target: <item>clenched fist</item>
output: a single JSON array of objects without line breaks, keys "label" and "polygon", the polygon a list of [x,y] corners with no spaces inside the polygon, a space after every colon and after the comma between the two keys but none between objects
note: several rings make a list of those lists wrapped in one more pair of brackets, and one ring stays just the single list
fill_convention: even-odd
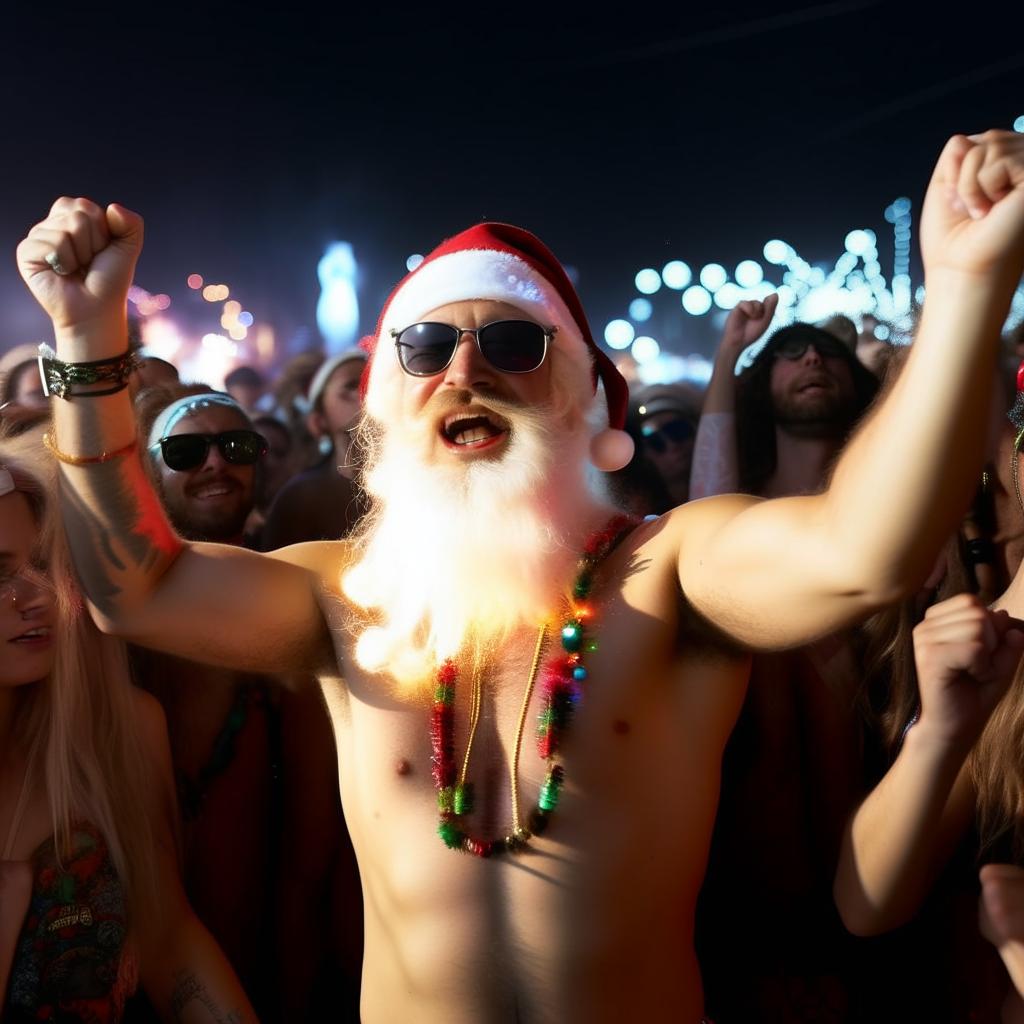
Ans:
[{"label": "clenched fist", "polygon": [[[115,203],[104,209],[88,199],[62,197],[54,203],[46,219],[33,227],[17,249],[17,260],[20,273],[37,301],[52,320],[56,333],[66,332],[73,335],[97,330],[114,329],[124,322],[127,293],[142,246],[143,222],[140,216]],[[117,342],[123,352],[124,337]]]}]

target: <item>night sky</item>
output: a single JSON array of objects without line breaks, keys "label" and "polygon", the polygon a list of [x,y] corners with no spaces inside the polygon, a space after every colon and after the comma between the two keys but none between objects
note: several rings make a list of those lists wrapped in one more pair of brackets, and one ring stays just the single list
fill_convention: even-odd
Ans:
[{"label": "night sky", "polygon": [[[404,268],[404,259],[479,219],[505,219],[535,230],[577,274],[595,333],[630,303],[636,270],[675,258],[695,265],[760,257],[765,240],[782,236],[811,261],[835,261],[850,227],[873,227],[879,232],[882,267],[891,268],[882,210],[900,194],[920,203],[931,167],[948,134],[1009,126],[1024,112],[1024,4],[996,5],[952,20],[923,5],[852,2],[748,7],[620,4],[615,19],[548,4],[454,7],[365,4],[358,14],[282,5],[271,14],[173,7],[112,13],[20,3],[5,18],[0,41],[4,136],[0,242],[8,252],[60,193],[131,205],[147,219],[147,242],[136,281],[173,299],[171,312],[197,324],[212,313],[183,283],[190,272],[231,285],[233,294],[285,342],[304,326],[315,334],[316,264],[327,242],[341,237],[353,243],[362,268],[359,293],[364,331]],[[9,260],[0,284],[4,315],[0,348],[45,335],[44,325]],[[657,315],[681,332],[684,316],[656,297]],[[708,346],[697,337],[681,343],[688,350]]]}]

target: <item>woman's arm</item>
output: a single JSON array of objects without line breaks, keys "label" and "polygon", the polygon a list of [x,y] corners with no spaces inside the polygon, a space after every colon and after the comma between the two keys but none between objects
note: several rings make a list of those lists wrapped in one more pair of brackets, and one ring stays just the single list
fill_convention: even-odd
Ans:
[{"label": "woman's arm", "polygon": [[173,823],[177,814],[170,749],[162,707],[153,697],[138,690],[136,701],[144,746],[152,759],[150,809],[155,836],[156,886],[161,902],[152,919],[137,922],[141,982],[153,1006],[167,1024],[247,1024],[258,1019],[226,956],[191,909],[182,884],[177,859]]},{"label": "woman's arm", "polygon": [[888,931],[906,922],[915,914],[974,812],[974,792],[965,767],[966,758],[1011,680],[1024,646],[1020,624],[1003,612],[991,612],[972,595],[960,595],[931,608],[913,635],[921,705],[919,720],[908,731],[896,762],[851,818],[843,840],[834,886],[836,905],[847,928],[855,934],[870,935]]},{"label": "woman's arm", "polygon": [[779,297],[775,293],[762,301],[743,301],[730,312],[716,355],[713,372],[704,401],[693,452],[689,494],[691,500],[718,494],[733,493],[738,490],[738,459],[735,417],[736,384],[735,367],[742,352],[763,334],[772,321]]}]

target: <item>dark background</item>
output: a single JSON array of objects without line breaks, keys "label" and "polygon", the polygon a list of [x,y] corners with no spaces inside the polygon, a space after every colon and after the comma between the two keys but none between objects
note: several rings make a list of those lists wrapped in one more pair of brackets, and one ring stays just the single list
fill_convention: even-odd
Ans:
[{"label": "dark background", "polygon": [[[316,264],[327,241],[348,239],[359,257],[362,327],[366,331],[408,257],[480,218],[508,220],[536,230],[579,275],[579,288],[596,334],[629,305],[636,271],[677,257],[695,266],[759,258],[765,240],[781,236],[812,262],[834,262],[850,227],[875,228],[884,273],[891,274],[891,250],[882,211],[896,196],[910,196],[916,215],[933,162],[949,134],[1010,126],[1024,111],[1024,5],[960,5],[956,18],[924,5],[866,2],[701,7],[618,4],[615,18],[552,5],[402,8],[380,3],[326,11],[285,3],[270,12],[179,7],[102,10],[22,3],[6,15],[0,45],[4,140],[0,243],[8,253],[58,194],[83,194],[137,208],[147,219],[147,243],[136,280],[147,290],[171,295],[171,313],[206,330],[214,329],[212,309],[186,290],[187,273],[227,283],[246,308],[274,325],[283,343],[315,328]],[[4,317],[0,348],[44,335],[44,325],[9,261],[0,281]],[[655,296],[655,307],[679,351],[708,350],[708,338],[688,336],[669,296]]]}]

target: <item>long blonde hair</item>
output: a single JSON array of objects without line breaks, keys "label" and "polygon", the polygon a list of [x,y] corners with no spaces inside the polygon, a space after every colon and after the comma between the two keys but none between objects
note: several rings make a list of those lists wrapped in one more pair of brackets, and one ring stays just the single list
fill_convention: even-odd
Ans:
[{"label": "long blonde hair", "polygon": [[123,642],[100,633],[89,616],[75,578],[56,499],[58,486],[55,463],[42,447],[40,429],[14,437],[0,436],[0,464],[12,472],[18,491],[26,495],[39,526],[37,561],[47,567],[37,581],[51,591],[55,608],[55,659],[48,678],[20,690],[13,731],[27,758],[30,785],[45,784],[58,859],[69,852],[74,822],[89,821],[102,833],[124,888],[131,919],[150,918],[157,904],[154,825],[150,808],[159,802],[146,797],[157,784],[137,726],[138,715]]}]

